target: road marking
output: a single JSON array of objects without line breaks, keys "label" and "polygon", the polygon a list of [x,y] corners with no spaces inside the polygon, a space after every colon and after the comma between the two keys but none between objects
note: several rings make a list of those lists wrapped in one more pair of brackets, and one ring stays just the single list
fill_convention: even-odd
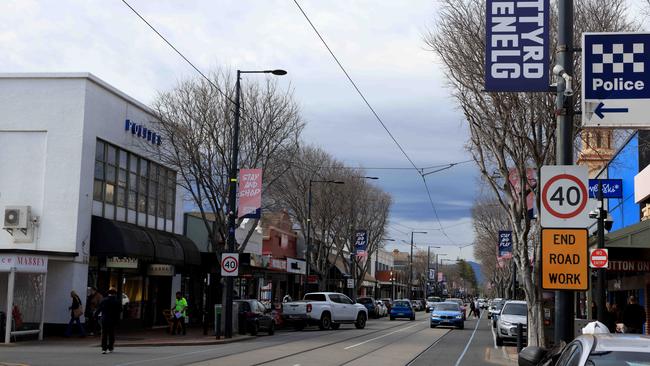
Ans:
[{"label": "road marking", "polygon": [[155,361],[159,361],[191,355],[209,352],[216,350],[214,348],[210,348],[208,349],[204,349],[204,350],[182,353],[176,354],[164,357],[154,358],[150,359],[140,360],[124,363],[116,365],[117,366],[123,366],[139,364],[145,363],[149,363]]},{"label": "road marking", "polygon": [[393,334],[416,326],[421,325],[421,323],[417,323],[412,325],[383,335],[364,341],[344,348],[344,350],[347,350],[367,343],[376,340]]},{"label": "road marking", "polygon": [[493,337],[494,347],[496,349],[498,349],[498,347],[496,343],[496,337],[495,328],[491,326],[493,325],[491,323],[490,326]]},{"label": "road marking", "polygon": [[479,318],[476,324],[472,334],[467,343],[463,351],[455,364],[455,366],[459,366],[471,343],[474,337],[480,323],[481,318]]}]

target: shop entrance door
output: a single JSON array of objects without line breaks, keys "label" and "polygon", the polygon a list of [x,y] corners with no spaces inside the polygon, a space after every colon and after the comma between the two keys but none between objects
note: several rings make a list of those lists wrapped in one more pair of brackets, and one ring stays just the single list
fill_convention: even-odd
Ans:
[{"label": "shop entrance door", "polygon": [[172,277],[153,276],[149,276],[149,282],[148,297],[146,300],[148,310],[146,317],[147,324],[151,326],[168,325],[163,313],[164,310],[168,310],[172,307],[171,300]]}]

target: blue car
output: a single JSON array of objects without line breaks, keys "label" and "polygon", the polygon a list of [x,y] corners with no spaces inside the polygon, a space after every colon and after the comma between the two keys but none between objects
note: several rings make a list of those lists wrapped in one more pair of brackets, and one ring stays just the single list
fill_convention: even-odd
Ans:
[{"label": "blue car", "polygon": [[394,320],[397,318],[407,318],[411,320],[415,320],[415,312],[412,306],[411,301],[407,299],[401,300],[395,300],[390,311],[390,321]]},{"label": "blue car", "polygon": [[440,303],[436,303],[431,313],[430,327],[434,328],[437,326],[451,326],[456,327],[460,329],[464,329],[464,322],[462,312],[458,303],[454,302],[444,302]]}]

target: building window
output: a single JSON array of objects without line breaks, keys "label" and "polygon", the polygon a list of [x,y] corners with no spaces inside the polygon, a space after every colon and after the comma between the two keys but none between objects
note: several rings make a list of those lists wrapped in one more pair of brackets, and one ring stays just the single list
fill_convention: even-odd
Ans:
[{"label": "building window", "polygon": [[162,218],[174,220],[174,216],[176,188],[176,173],[164,167],[104,141],[97,140],[95,155],[93,191],[93,200],[108,204],[115,205]]}]

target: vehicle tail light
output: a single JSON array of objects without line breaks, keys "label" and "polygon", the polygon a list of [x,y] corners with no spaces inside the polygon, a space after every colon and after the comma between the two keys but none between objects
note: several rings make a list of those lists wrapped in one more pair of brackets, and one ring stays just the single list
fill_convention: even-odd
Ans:
[{"label": "vehicle tail light", "polygon": [[312,310],[312,304],[307,304],[306,306],[306,310],[309,314]]}]

